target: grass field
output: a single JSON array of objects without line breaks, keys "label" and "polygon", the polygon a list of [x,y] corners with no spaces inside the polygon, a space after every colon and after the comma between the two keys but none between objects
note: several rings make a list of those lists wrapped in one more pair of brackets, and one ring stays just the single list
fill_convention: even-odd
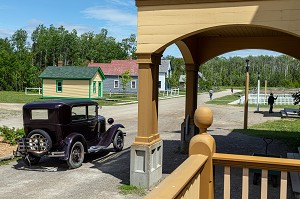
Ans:
[{"label": "grass field", "polygon": [[[52,100],[50,99],[43,99],[41,95],[25,95],[25,93],[24,92],[6,91],[0,91],[0,103],[25,103],[32,102],[41,101]],[[117,105],[121,102],[136,101],[137,99],[136,95],[128,95],[116,94],[112,94],[112,96],[106,95],[104,95],[104,98],[106,99],[102,99],[96,100],[100,105],[105,106]]]},{"label": "grass field", "polygon": [[299,148],[300,146],[300,119],[280,119],[282,120],[270,121],[252,126],[247,129],[248,130],[240,129],[236,129],[232,132],[240,132],[251,136],[262,137],[268,137],[279,140],[283,141],[291,150],[296,151],[298,146]]}]

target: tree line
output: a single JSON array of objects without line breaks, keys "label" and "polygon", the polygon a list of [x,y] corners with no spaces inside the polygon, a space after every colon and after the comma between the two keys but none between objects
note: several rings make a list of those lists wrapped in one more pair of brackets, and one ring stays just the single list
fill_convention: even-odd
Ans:
[{"label": "tree line", "polygon": [[100,63],[108,63],[112,60],[116,59],[117,60],[127,59],[130,57],[135,58],[136,44],[136,36],[133,34],[119,42],[114,37],[108,36],[108,30],[102,29],[100,33],[88,32],[79,35],[75,29],[71,31],[66,30],[63,26],[57,27],[50,25],[50,27],[46,27],[43,25],[38,25],[29,37],[27,31],[21,29],[16,31],[10,38],[0,38],[0,90],[8,90],[21,91],[25,89],[25,87],[37,87],[41,86],[41,81],[38,77],[41,72],[48,66],[53,66],[57,65],[58,61],[63,61],[64,65],[73,66],[87,66],[90,61],[93,60]]},{"label": "tree line", "polygon": [[236,87],[244,86],[245,84],[246,60],[249,60],[249,77],[250,75],[249,83],[250,87],[257,87],[258,73],[259,73],[261,83],[263,86],[266,80],[269,87],[275,87],[298,88],[300,87],[300,62],[296,59],[287,55],[282,55],[280,56],[250,56],[245,58],[237,57],[226,58],[222,57],[217,57],[207,62],[201,66],[199,70],[203,75],[206,79],[200,79],[199,83],[200,87],[205,88],[217,87],[221,86]]},{"label": "tree line", "polygon": [[[91,60],[101,63],[108,63],[112,60],[123,60],[131,57],[135,60],[136,42],[136,36],[133,34],[119,42],[114,37],[108,36],[108,30],[102,29],[99,33],[89,32],[79,35],[76,30],[68,31],[62,26],[58,27],[40,25],[34,29],[30,37],[26,31],[21,29],[16,31],[10,38],[0,38],[0,90],[7,90],[22,91],[27,87],[41,87],[41,81],[38,77],[41,72],[48,66],[56,66],[59,60],[63,61],[64,65],[77,66],[87,66]],[[250,69],[250,86],[254,88],[257,84],[258,72],[260,72],[260,77],[262,84],[266,79],[270,87],[300,87],[300,61],[284,54],[280,56],[250,56],[245,58],[239,57],[215,57],[199,67],[199,72],[203,74],[203,78],[199,78],[199,88],[203,90],[208,90],[214,87],[226,86],[231,87],[239,87],[244,86],[246,60],[249,59]],[[167,80],[170,87],[178,87],[180,75],[185,75],[184,59],[180,58],[176,58],[172,56],[167,56],[163,59],[170,59],[172,66],[172,77]]]},{"label": "tree line", "polygon": [[[207,90],[221,86],[232,87],[241,87],[245,85],[246,60],[249,60],[249,71],[250,81],[249,83],[250,87],[257,87],[258,73],[260,74],[261,85],[264,85],[266,79],[268,87],[275,87],[298,88],[300,87],[300,61],[287,55],[283,55],[279,56],[249,56],[244,58],[240,57],[232,57],[228,58],[222,57],[216,57],[210,60],[199,67],[199,72],[201,72],[204,78],[199,78],[199,90]],[[177,58],[170,56],[165,57],[171,60],[173,76],[167,81],[171,87],[179,87],[179,79],[180,75],[185,75],[185,70],[183,58]]]}]

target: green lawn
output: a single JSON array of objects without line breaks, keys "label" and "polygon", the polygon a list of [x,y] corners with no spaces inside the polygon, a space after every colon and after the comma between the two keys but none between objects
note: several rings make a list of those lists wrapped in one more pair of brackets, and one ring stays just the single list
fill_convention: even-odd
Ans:
[{"label": "green lawn", "polygon": [[213,98],[214,99],[205,103],[209,104],[222,105],[225,105],[229,103],[239,99],[240,98],[238,94],[231,94],[233,95],[229,95],[218,98],[214,98],[216,99]]},{"label": "green lawn", "polygon": [[[25,93],[24,92],[6,91],[0,91],[0,103],[25,103],[37,101],[41,101],[52,100],[50,99],[42,99],[41,95],[25,95]],[[102,106],[107,106],[118,105],[118,103],[129,101],[136,101],[138,96],[134,95],[112,94],[111,96],[108,94],[103,96],[105,97],[105,99],[97,100],[96,101]]]},{"label": "green lawn", "polygon": [[283,141],[291,150],[296,151],[298,146],[299,148],[300,146],[300,119],[280,119],[282,120],[270,121],[252,126],[247,129],[248,130],[240,129],[236,129],[232,132],[240,132],[251,136],[262,137],[268,137],[279,140]]}]

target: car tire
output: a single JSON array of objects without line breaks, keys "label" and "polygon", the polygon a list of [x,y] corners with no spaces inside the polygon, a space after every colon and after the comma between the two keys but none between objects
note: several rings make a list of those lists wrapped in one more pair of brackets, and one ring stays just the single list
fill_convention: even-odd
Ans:
[{"label": "car tire", "polygon": [[122,131],[120,130],[119,129],[116,133],[113,141],[113,145],[116,152],[122,151],[124,144],[124,136]]},{"label": "car tire", "polygon": [[67,161],[69,168],[74,169],[80,167],[82,165],[84,158],[84,148],[83,144],[79,141],[76,141],[72,146],[69,153],[69,157]]},{"label": "car tire", "polygon": [[[40,138],[44,138],[46,139],[46,143],[41,143],[44,145],[46,145],[46,149],[49,151],[51,150],[52,146],[52,140],[48,133],[41,129],[34,129],[36,130],[32,130],[28,135],[27,138],[37,139]],[[41,156],[46,154],[48,152],[32,152],[33,155],[38,157],[42,157]]]},{"label": "car tire", "polygon": [[33,165],[37,165],[39,162],[41,158],[33,155],[29,153],[27,157],[22,157],[22,159],[25,164],[25,165],[29,166]]}]

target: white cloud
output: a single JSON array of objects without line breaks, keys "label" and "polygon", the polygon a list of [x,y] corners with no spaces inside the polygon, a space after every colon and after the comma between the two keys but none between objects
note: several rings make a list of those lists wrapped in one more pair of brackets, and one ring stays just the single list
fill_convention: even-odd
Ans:
[{"label": "white cloud", "polygon": [[29,25],[36,26],[40,25],[44,23],[42,20],[35,19],[33,18],[34,19],[29,19],[28,22]]},{"label": "white cloud", "polygon": [[5,28],[1,28],[0,26],[0,38],[4,38],[8,37],[8,38],[12,36],[13,35],[15,31],[10,29]]},{"label": "white cloud", "polygon": [[118,9],[101,7],[91,7],[82,11],[82,13],[84,13],[87,18],[91,18],[99,20],[103,20],[107,22],[113,23],[117,26],[118,25],[123,25],[136,26],[137,24],[137,15],[135,14],[128,13]]},{"label": "white cloud", "polygon": [[135,6],[135,1],[133,0],[124,0],[126,1],[122,0],[107,0],[105,1],[109,4],[114,4],[120,6],[132,7]]},{"label": "white cloud", "polygon": [[237,56],[241,57],[256,56],[264,55],[273,56],[278,56],[283,54],[273,51],[258,49],[245,49],[247,50],[242,50],[234,51],[220,55],[220,57],[224,57],[227,58]]}]

